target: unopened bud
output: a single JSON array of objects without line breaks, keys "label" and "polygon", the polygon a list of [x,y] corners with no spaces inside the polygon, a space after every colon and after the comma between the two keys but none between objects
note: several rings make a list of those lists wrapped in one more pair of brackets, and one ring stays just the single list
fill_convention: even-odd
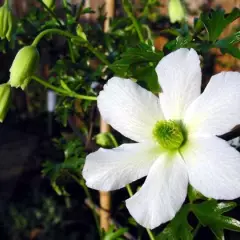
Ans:
[{"label": "unopened bud", "polygon": [[108,133],[100,133],[95,136],[96,142],[98,145],[104,148],[111,148],[115,147],[116,143],[115,145],[115,139],[112,134],[107,132]]},{"label": "unopened bud", "polygon": [[12,87],[21,88],[24,90],[29,83],[31,79],[31,77],[35,72],[37,68],[39,61],[39,53],[36,47],[34,46],[27,46],[20,49],[15,58],[10,69],[10,78],[9,83]]},{"label": "unopened bud", "polygon": [[50,9],[54,9],[55,7],[55,0],[42,0],[45,5]]},{"label": "unopened bud", "polygon": [[1,39],[2,39],[6,38],[9,42],[11,39],[11,37],[15,29],[15,20],[11,10],[9,6],[7,1],[6,0],[4,4],[1,8],[0,6],[0,35]]},{"label": "unopened bud", "polygon": [[9,109],[11,97],[11,88],[9,84],[7,83],[5,83],[0,85],[0,122],[3,122]]},{"label": "unopened bud", "polygon": [[184,20],[185,16],[185,11],[183,6],[181,2],[181,0],[169,0],[168,10],[169,14],[170,21],[171,23],[180,22]]}]

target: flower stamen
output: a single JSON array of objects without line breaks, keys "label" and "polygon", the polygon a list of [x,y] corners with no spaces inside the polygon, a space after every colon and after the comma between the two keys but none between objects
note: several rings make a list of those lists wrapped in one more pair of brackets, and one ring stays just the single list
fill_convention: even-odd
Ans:
[{"label": "flower stamen", "polygon": [[168,150],[174,150],[179,148],[183,143],[185,139],[184,134],[185,136],[182,125],[178,121],[168,120],[169,121],[164,120],[162,121],[158,121],[155,125],[152,132],[154,140],[164,148]]}]

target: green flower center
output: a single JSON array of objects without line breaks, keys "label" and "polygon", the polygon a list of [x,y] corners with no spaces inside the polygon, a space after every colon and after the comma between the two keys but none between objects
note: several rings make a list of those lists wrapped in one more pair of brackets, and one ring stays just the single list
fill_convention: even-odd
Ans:
[{"label": "green flower center", "polygon": [[164,148],[168,150],[174,150],[180,148],[183,143],[184,143],[186,134],[185,135],[184,129],[182,125],[179,121],[167,120],[169,121],[164,120],[162,121],[158,121],[155,125],[152,132],[154,140],[158,143]]}]

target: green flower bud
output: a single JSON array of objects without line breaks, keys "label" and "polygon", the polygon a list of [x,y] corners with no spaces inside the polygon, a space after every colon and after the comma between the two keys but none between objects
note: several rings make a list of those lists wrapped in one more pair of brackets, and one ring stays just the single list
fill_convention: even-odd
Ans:
[{"label": "green flower bud", "polygon": [[4,4],[1,8],[0,6],[0,35],[1,39],[2,39],[6,38],[9,42],[11,39],[11,37],[13,33],[15,30],[16,25],[15,22],[16,22],[7,1],[6,0]]},{"label": "green flower bud", "polygon": [[24,90],[29,83],[31,79],[30,80],[31,77],[35,72],[39,62],[39,54],[37,48],[34,46],[26,46],[21,49],[17,54],[14,60],[10,69],[10,78],[9,83],[12,87],[21,88]]},{"label": "green flower bud", "polygon": [[0,122],[4,122],[2,121],[4,120],[7,113],[8,112],[11,100],[11,88],[9,84],[5,83],[6,84],[1,84],[0,87]]},{"label": "green flower bud", "polygon": [[180,22],[184,20],[185,16],[185,10],[181,2],[181,0],[169,0],[168,10],[169,14],[170,22],[173,23],[178,22],[176,21]]},{"label": "green flower bud", "polygon": [[55,0],[42,0],[45,5],[50,9],[54,9],[55,7]]},{"label": "green flower bud", "polygon": [[181,124],[176,121],[172,121],[172,120],[167,121],[163,120],[164,121],[158,121],[155,125],[152,133],[154,138],[156,142],[160,144],[160,146],[168,150],[174,150],[180,148],[183,143],[185,139],[184,137],[185,135],[182,127]]},{"label": "green flower bud", "polygon": [[104,148],[111,148],[116,147],[116,141],[112,134],[107,132],[105,133],[100,133],[95,136],[96,142],[98,145]]}]

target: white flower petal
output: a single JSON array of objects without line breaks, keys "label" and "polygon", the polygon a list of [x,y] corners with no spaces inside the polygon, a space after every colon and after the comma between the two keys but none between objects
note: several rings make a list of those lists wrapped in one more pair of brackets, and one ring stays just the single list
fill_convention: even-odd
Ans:
[{"label": "white flower petal", "polygon": [[176,51],[171,53],[162,59],[157,66],[156,70],[158,77],[159,83],[163,91],[160,95],[160,100],[162,108],[165,118],[170,119],[181,119],[185,111],[191,102],[197,98],[200,94],[201,78],[201,73],[199,57],[195,51],[196,50],[180,49]]},{"label": "white flower petal", "polygon": [[229,131],[236,125],[240,123],[240,73],[236,72],[223,72],[213,76],[207,86],[205,90],[189,107],[186,112],[184,119],[184,121],[190,134],[203,135],[209,134],[212,135],[220,135],[225,133]]},{"label": "white flower petal", "polygon": [[86,185],[91,188],[98,190],[106,191],[113,190],[121,188],[134,181],[147,175],[152,164],[158,157],[160,153],[160,149],[158,145],[147,143],[133,143],[131,144],[124,144],[119,147],[110,150],[101,148],[97,151],[88,155],[84,167],[83,172],[83,176],[86,181]]},{"label": "white flower petal", "polygon": [[163,223],[168,221],[172,219],[180,208],[184,201],[187,193],[188,179],[187,172],[185,164],[178,153],[175,155],[169,155],[165,154],[160,156],[158,160],[154,162],[154,163],[150,170],[145,182],[139,191],[132,197],[125,202],[130,213],[137,222],[144,227],[152,229],[158,226]]},{"label": "white flower petal", "polygon": [[189,180],[191,185],[197,190],[207,197],[211,198],[228,200],[233,199],[240,197],[240,154],[237,150],[232,147],[225,141],[219,138],[215,137],[198,137],[194,138],[190,138],[188,143],[183,148],[181,151],[183,158],[186,163],[189,176]]},{"label": "white flower petal", "polygon": [[137,142],[141,142],[152,139],[152,130],[156,122],[163,119],[163,117],[159,102],[157,97],[150,92],[144,89],[137,84],[132,81],[128,79],[123,79],[116,77],[112,77],[104,87],[104,89],[100,94],[98,98],[98,106],[101,114],[104,120],[108,123],[115,129],[127,137]]}]

